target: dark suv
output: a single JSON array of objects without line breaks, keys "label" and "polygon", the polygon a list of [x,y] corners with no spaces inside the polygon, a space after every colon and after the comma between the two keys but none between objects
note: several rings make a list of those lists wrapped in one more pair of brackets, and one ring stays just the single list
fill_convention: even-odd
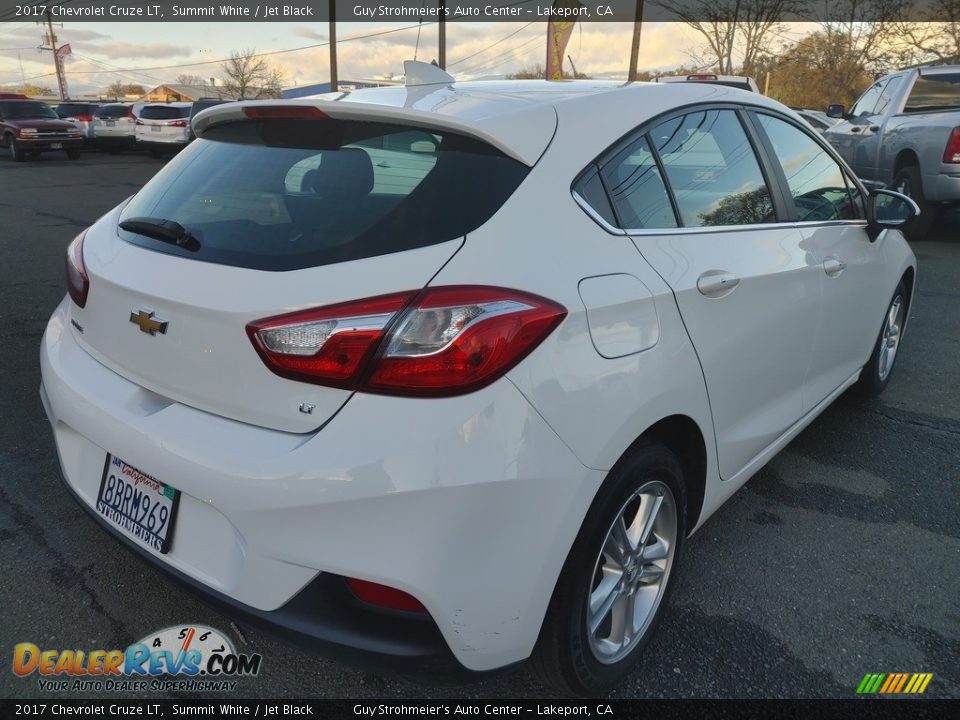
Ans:
[{"label": "dark suv", "polygon": [[84,135],[74,124],[59,118],[55,111],[43,102],[28,99],[24,96],[14,97],[7,95],[0,98],[0,143],[6,148],[14,161],[21,162],[25,159],[27,153],[36,154],[43,152],[64,150],[70,160],[79,159]]}]

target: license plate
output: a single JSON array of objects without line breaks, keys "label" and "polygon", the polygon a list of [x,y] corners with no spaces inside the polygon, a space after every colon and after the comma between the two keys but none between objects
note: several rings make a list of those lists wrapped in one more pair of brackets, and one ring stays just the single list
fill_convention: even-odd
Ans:
[{"label": "license plate", "polygon": [[164,554],[168,552],[179,502],[179,491],[142,472],[115,456],[108,454],[106,460],[96,503],[96,510],[115,526],[124,530],[142,544]]},{"label": "license plate", "polygon": [[50,143],[50,148],[55,150],[58,149],[62,149],[62,143]]},{"label": "license plate", "polygon": [[151,131],[154,132],[159,132],[161,131],[161,127],[157,125],[153,125],[152,127],[151,125]]},{"label": "license plate", "polygon": [[115,127],[116,123],[114,120],[105,120],[103,124],[107,127]]}]

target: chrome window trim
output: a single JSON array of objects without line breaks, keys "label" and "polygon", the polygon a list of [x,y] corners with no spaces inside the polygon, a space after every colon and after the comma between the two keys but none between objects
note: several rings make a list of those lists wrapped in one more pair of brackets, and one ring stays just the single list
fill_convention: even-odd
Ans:
[{"label": "chrome window trim", "polygon": [[575,189],[571,188],[571,193],[574,200],[587,215],[603,229],[610,234],[618,236],[625,236],[629,232],[611,225],[582,197]]},{"label": "chrome window trim", "polygon": [[620,236],[640,236],[663,235],[753,231],[787,227],[800,228],[808,228],[842,226],[861,227],[866,228],[868,222],[862,219],[856,220],[794,221],[745,225],[705,226],[664,228],[647,228],[625,229],[615,227],[611,225],[594,210],[576,190],[571,189],[571,194],[574,200],[587,215],[603,229],[611,235]]}]

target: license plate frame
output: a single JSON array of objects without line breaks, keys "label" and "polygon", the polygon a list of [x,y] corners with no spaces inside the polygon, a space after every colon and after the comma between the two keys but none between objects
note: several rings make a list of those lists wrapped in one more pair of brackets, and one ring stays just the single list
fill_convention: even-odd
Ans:
[{"label": "license plate frame", "polygon": [[162,128],[158,125],[151,125],[151,131],[154,132],[161,132]]},{"label": "license plate frame", "polygon": [[63,147],[62,143],[50,143],[50,148],[55,150],[62,149],[63,149]]},{"label": "license plate frame", "polygon": [[[155,550],[161,554],[167,554],[170,550],[180,502],[181,491],[150,476],[116,456],[107,452],[101,479],[93,508],[113,527],[124,531],[142,546]],[[143,511],[138,521],[136,507],[131,515],[130,510],[137,492],[137,505]],[[156,530],[143,523],[151,519],[162,522]],[[105,491],[112,489],[109,503],[105,498]],[[148,507],[143,508],[143,498],[149,501]],[[162,511],[165,507],[167,514],[163,518]],[[112,476],[114,480],[112,486],[109,480]],[[120,501],[116,502],[119,493]]]}]

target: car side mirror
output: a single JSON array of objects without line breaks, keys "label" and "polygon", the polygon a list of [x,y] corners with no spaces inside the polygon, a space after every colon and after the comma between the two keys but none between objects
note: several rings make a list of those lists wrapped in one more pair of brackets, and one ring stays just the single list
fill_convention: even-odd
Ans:
[{"label": "car side mirror", "polygon": [[902,229],[910,222],[921,214],[919,206],[909,197],[899,192],[883,189],[871,190],[868,205],[868,222],[867,229],[871,242],[875,240],[884,229]]},{"label": "car side mirror", "polygon": [[826,113],[827,117],[837,119],[846,119],[848,116],[843,105],[841,104],[832,104],[827,107]]}]

